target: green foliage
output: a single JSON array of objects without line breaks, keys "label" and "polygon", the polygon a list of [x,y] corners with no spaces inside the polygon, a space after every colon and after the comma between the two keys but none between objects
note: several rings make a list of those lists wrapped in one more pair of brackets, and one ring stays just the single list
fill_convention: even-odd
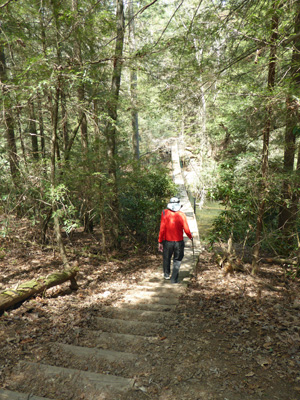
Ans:
[{"label": "green foliage", "polygon": [[[263,228],[261,244],[261,249],[272,254],[286,255],[290,256],[295,253],[297,249],[295,236],[288,241],[283,232],[278,227],[278,221],[281,205],[285,202],[289,208],[289,199],[283,200],[282,195],[282,183],[286,176],[280,172],[278,160],[271,160],[268,181],[268,186],[264,192],[262,198],[261,185],[261,179],[259,167],[259,160],[252,154],[247,154],[247,157],[240,156],[235,158],[231,158],[228,162],[221,164],[220,176],[220,180],[214,195],[218,199],[225,205],[225,210],[215,219],[212,232],[209,239],[211,242],[220,241],[227,241],[232,233],[234,242],[242,245],[253,246],[255,242],[255,234],[259,203],[264,200],[265,206],[265,210],[263,218]],[[300,221],[298,216],[298,224],[300,232]]]},{"label": "green foliage", "polygon": [[[291,208],[293,196],[297,198],[298,180],[282,174],[286,117],[286,95],[291,92],[298,100],[298,84],[291,90],[291,58],[296,42],[290,40],[295,27],[297,1],[263,2],[230,0],[217,2],[192,0],[181,2],[171,0],[167,2],[155,2],[141,12],[136,11],[136,49],[125,46],[116,136],[117,148],[112,151],[119,169],[117,178],[121,222],[124,236],[131,232],[135,238],[147,243],[154,243],[157,234],[161,210],[174,190],[165,172],[153,166],[141,167],[128,164],[131,157],[131,136],[130,67],[138,73],[137,99],[142,155],[162,145],[166,138],[182,134],[202,163],[190,188],[195,192],[204,186],[214,198],[223,200],[226,209],[215,223],[214,239],[226,240],[231,232],[238,243],[253,244],[259,202],[265,201],[263,248],[282,250],[283,244],[277,226],[280,207]],[[6,138],[6,122],[0,126],[0,166],[2,173],[0,186],[1,210],[2,214],[16,213],[21,217],[26,216],[36,225],[46,222],[53,202],[57,204],[59,217],[68,233],[82,222],[87,214],[95,223],[104,218],[104,228],[109,232],[111,216],[110,202],[114,195],[109,174],[107,143],[103,135],[108,118],[107,104],[111,87],[111,69],[115,45],[115,11],[113,2],[94,2],[79,0],[77,11],[71,0],[46,2],[24,0],[20,2],[10,2],[1,9],[1,40],[6,58],[7,75],[0,76],[7,94],[1,108],[10,107],[19,163],[19,178],[14,182],[10,179],[9,157],[4,145]],[[267,83],[270,49],[271,23],[275,5],[281,3],[278,13],[280,19],[276,58],[276,87],[271,94]],[[268,106],[272,106],[270,153],[270,171],[265,189],[260,176],[262,137],[268,115]],[[51,138],[54,127],[55,98],[59,95],[56,130],[57,134],[57,187],[51,189],[49,184]],[[31,144],[32,134],[27,127],[35,121],[39,151],[39,163],[32,160]],[[86,146],[82,144],[81,126],[75,131],[83,111],[87,117]],[[282,181],[288,181],[291,188],[289,195],[282,193]],[[298,146],[300,128],[295,125],[293,132]],[[6,235],[10,227],[4,221],[1,234]],[[214,170],[216,160],[223,163],[218,172]],[[29,113],[28,101],[34,106],[34,116]],[[41,152],[42,138],[45,142],[45,152]],[[136,3],[142,7],[148,3],[143,1]]]},{"label": "green foliage", "polygon": [[176,190],[174,184],[168,176],[166,170],[153,165],[150,167],[142,167],[136,166],[128,172],[122,176],[120,186],[120,194],[121,216],[124,233],[126,237],[129,231],[138,241],[152,245],[157,242],[161,213],[166,204],[168,199]]},{"label": "green foliage", "polygon": [[[213,194],[214,198],[222,201],[226,209],[217,217],[214,223],[214,229],[210,239],[211,242],[218,240],[227,241],[233,232],[234,242],[240,243],[244,241],[247,234],[249,242],[253,237],[253,230],[255,226],[256,210],[256,201],[255,194],[258,191],[256,187],[258,178],[255,174],[255,167],[249,163],[242,169],[237,160],[235,164],[232,159],[221,165],[220,172],[220,180]],[[250,238],[248,233],[251,233]]]}]

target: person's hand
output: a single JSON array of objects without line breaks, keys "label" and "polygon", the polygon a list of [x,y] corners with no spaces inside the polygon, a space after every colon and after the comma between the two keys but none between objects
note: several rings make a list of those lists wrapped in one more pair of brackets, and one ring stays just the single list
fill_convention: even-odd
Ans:
[{"label": "person's hand", "polygon": [[163,245],[164,244],[160,243],[158,245],[158,251],[163,252]]}]

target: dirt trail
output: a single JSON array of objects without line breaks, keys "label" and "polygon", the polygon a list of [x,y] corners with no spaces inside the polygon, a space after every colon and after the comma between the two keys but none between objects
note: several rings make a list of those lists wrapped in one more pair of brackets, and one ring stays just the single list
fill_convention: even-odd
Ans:
[{"label": "dirt trail", "polygon": [[[92,283],[82,281],[80,292],[69,294],[67,289],[27,303],[0,319],[2,373],[0,399],[34,399],[72,400],[86,399],[141,400],[145,399],[176,400],[218,400],[265,399],[296,400],[300,398],[299,367],[299,311],[289,303],[288,294],[297,283],[287,283],[282,272],[274,267],[264,267],[259,277],[254,278],[245,273],[224,277],[223,271],[212,262],[210,253],[202,251],[196,273],[188,287],[184,284],[172,285],[162,279],[160,256],[145,256],[144,263],[148,260],[147,268],[133,268],[125,274],[115,275],[115,281],[98,283],[97,290]],[[91,277],[100,272],[90,266]],[[257,285],[264,288],[258,299]],[[11,391],[25,393],[24,397]],[[268,289],[271,285],[276,291]]]},{"label": "dirt trail", "polygon": [[[169,339],[166,335],[174,324],[176,317],[174,311],[185,288],[191,266],[191,243],[187,247],[186,264],[182,267],[181,284],[172,284],[162,279],[161,266],[155,269],[152,265],[142,272],[129,272],[130,277],[125,280],[106,283],[108,291],[103,284],[101,292],[81,289],[81,293],[70,293],[66,300],[67,306],[59,310],[62,301],[55,302],[54,298],[46,307],[47,311],[52,306],[61,314],[56,316],[59,327],[55,333],[55,316],[53,316],[50,336],[46,330],[49,324],[44,323],[43,299],[26,303],[14,312],[6,313],[1,320],[1,332],[3,336],[4,352],[8,349],[7,359],[3,353],[5,365],[2,389],[0,391],[0,399],[54,399],[58,400],[79,399],[131,399],[149,395],[148,387],[151,382],[146,378],[156,365],[161,366],[165,358],[160,355]],[[71,298],[76,297],[76,306],[79,316],[75,316]],[[80,296],[84,299],[87,309],[79,309]],[[138,279],[140,283],[130,284],[130,278],[134,281]],[[14,357],[14,347],[18,352],[20,357]],[[40,327],[40,321],[42,331],[36,334]],[[66,322],[62,325],[61,316]],[[72,317],[76,322],[72,324]],[[84,287],[81,281],[80,288]]]},{"label": "dirt trail", "polygon": [[[155,254],[125,252],[114,259],[104,260],[99,253],[99,237],[79,234],[73,236],[71,250],[80,267],[78,292],[71,292],[66,285],[48,290],[45,295],[26,302],[20,307],[6,313],[0,317],[0,400],[82,400],[145,400],[243,400],[300,400],[300,339],[299,280],[287,279],[282,268],[272,265],[264,265],[257,277],[250,276],[244,264],[244,271],[227,276],[212,259],[212,254],[201,248],[197,239],[195,255],[191,246],[191,242],[187,240],[186,253],[180,272],[180,284],[174,286],[162,279],[161,255]],[[58,256],[49,249],[41,250],[39,246],[16,240],[1,243],[5,256],[0,261],[0,289],[17,284],[19,280],[38,277],[41,267],[44,274],[53,272],[59,264]],[[195,239],[197,227],[185,192],[178,161],[174,175]],[[200,256],[196,267],[193,271],[198,251]]]}]

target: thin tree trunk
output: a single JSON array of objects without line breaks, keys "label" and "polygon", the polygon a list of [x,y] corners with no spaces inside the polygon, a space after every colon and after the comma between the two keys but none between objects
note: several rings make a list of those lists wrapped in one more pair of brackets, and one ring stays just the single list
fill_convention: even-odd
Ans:
[{"label": "thin tree trunk", "polygon": [[[63,262],[64,266],[68,267],[69,265],[66,253],[64,244],[63,243],[58,214],[58,210],[55,193],[57,184],[56,179],[56,158],[59,159],[60,155],[57,140],[57,135],[59,119],[59,99],[61,98],[62,88],[61,86],[62,82],[61,75],[58,73],[54,100],[50,103],[52,103],[52,126],[51,149],[51,174],[50,178],[52,193],[52,209],[54,224],[54,229],[56,236],[57,243],[59,248],[60,255]],[[57,29],[56,36],[57,41],[56,46],[58,63],[61,59],[61,52],[59,38],[58,7],[57,0],[51,0],[51,2],[55,19],[56,29]]]},{"label": "thin tree trunk", "polygon": [[[82,153],[84,160],[84,168],[86,175],[86,194],[84,199],[82,203],[84,207],[83,212],[84,232],[93,232],[93,221],[91,217],[90,209],[89,204],[89,189],[91,185],[90,179],[90,175],[88,172],[88,130],[87,119],[86,114],[84,110],[85,92],[85,87],[83,82],[80,82],[77,89],[78,102],[79,106],[79,113],[78,120],[81,121],[80,127],[81,129],[81,141]],[[81,68],[82,64],[82,59],[81,44],[79,34],[79,28],[76,19],[75,24],[74,30],[75,34],[74,53],[74,57]],[[73,11],[76,16],[78,15],[78,0],[72,0],[72,7]]]},{"label": "thin tree trunk", "polygon": [[300,0],[298,0],[296,4],[297,8],[295,19],[295,23],[294,32],[295,36],[294,45],[291,62],[291,78],[290,91],[287,97],[286,104],[286,122],[285,141],[284,164],[284,172],[286,176],[283,183],[283,195],[284,201],[279,218],[279,227],[282,231],[287,244],[293,245],[295,240],[296,224],[296,220],[298,208],[299,197],[297,193],[297,189],[299,186],[299,181],[295,175],[294,177],[294,167],[296,147],[296,136],[297,126],[299,119],[299,104],[297,96],[300,88],[300,40],[299,36],[300,30]]},{"label": "thin tree trunk", "polygon": [[110,98],[108,104],[108,114],[109,118],[105,128],[105,135],[107,143],[108,171],[110,181],[110,185],[111,193],[110,191],[111,203],[110,201],[112,227],[111,232],[113,241],[112,246],[116,248],[119,244],[119,207],[117,181],[117,166],[116,159],[117,147],[116,149],[117,133],[116,126],[119,95],[121,79],[123,47],[124,41],[124,11],[123,0],[117,0],[117,10],[116,14],[117,26],[117,33],[112,80]]},{"label": "thin tree trunk", "polygon": [[[41,154],[43,159],[45,159],[46,152],[45,149],[45,144],[44,125],[43,110],[41,98],[41,94],[39,91],[37,96],[38,110],[39,130],[41,141]],[[43,12],[44,8],[44,0],[40,0],[39,8],[38,9],[39,15],[40,29],[40,33],[43,52],[44,57],[47,58],[46,37],[45,25],[44,20]]]},{"label": "thin tree trunk", "polygon": [[38,93],[38,101],[37,99],[38,105],[38,115],[39,127],[39,131],[41,147],[41,155],[44,160],[45,157],[45,143],[44,126],[44,122],[43,115],[41,99]]},{"label": "thin tree trunk", "polygon": [[[10,99],[6,83],[8,79],[7,74],[6,60],[5,56],[4,47],[4,43],[0,37],[0,80],[3,84],[2,85],[2,94],[4,101],[3,115],[4,119],[6,139],[7,143],[8,156],[9,160],[11,175],[15,183],[18,173],[19,167],[15,137],[14,127],[14,123],[11,108]],[[2,33],[1,28],[0,30],[0,36]]]},{"label": "thin tree trunk", "polygon": [[[86,113],[83,111],[85,95],[85,89],[84,85],[81,81],[77,90],[80,110],[79,115],[79,121],[81,121],[81,139],[82,149],[85,156],[87,155],[88,145],[88,137],[87,122]],[[75,33],[74,54],[74,58],[79,65],[82,66],[82,59],[81,44],[79,36],[79,27],[76,20],[74,29]],[[78,0],[72,0],[72,9],[76,16],[78,15]]]},{"label": "thin tree trunk", "polygon": [[32,100],[30,100],[29,103],[29,113],[30,117],[29,124],[29,133],[31,137],[32,147],[32,155],[35,160],[38,160],[39,158],[38,138],[37,135],[36,120],[35,113],[34,104]]},{"label": "thin tree trunk", "polygon": [[[272,122],[272,106],[269,101],[267,108],[267,118],[265,127],[263,133],[263,146],[261,168],[261,183],[260,187],[258,213],[256,224],[256,233],[255,244],[253,250],[252,269],[252,273],[255,274],[258,268],[258,262],[261,245],[262,232],[263,228],[263,220],[265,209],[265,205],[267,193],[268,178],[269,145]],[[271,44],[269,61],[268,82],[268,89],[270,93],[270,100],[275,85],[276,67],[276,56],[277,48],[278,30],[279,20],[276,7],[274,2],[274,14],[272,18],[271,37]]]},{"label": "thin tree trunk", "polygon": [[61,117],[62,115],[61,123],[62,127],[63,145],[63,157],[66,158],[65,155],[66,155],[69,144],[69,131],[68,116],[66,102],[67,104],[65,90],[64,86],[65,86],[63,78],[60,75],[59,80],[60,80],[59,84],[60,90],[61,110]]},{"label": "thin tree trunk", "polygon": [[[57,79],[58,82],[57,87],[59,90],[59,98],[61,102],[61,116],[62,136],[63,144],[64,158],[69,146],[69,136],[68,117],[66,103],[66,96],[64,79],[61,72],[59,71]],[[57,0],[51,0],[53,12],[56,31],[56,51],[58,70],[60,70],[62,65],[62,43],[61,38],[59,33],[60,31],[60,25],[61,25],[59,17],[59,12],[60,2]],[[56,149],[56,153],[57,159],[61,159],[60,153],[60,149],[57,143]]]},{"label": "thin tree trunk", "polygon": [[[133,154],[135,159],[139,160],[140,155],[139,150],[139,126],[138,122],[137,99],[137,76],[136,69],[135,65],[132,64],[130,74],[130,85],[131,107],[132,134],[132,140]],[[131,54],[134,54],[135,50],[135,25],[133,5],[133,0],[129,0],[128,7],[129,29],[129,39]]]},{"label": "thin tree trunk", "polygon": [[[57,134],[58,120],[59,98],[60,89],[61,88],[57,87],[54,102],[54,106],[52,110],[52,127],[51,150],[51,176],[52,200],[52,209],[54,224],[54,228],[57,242],[62,260],[65,267],[69,267],[69,265],[65,249],[62,238],[59,220],[57,203],[55,198],[56,182],[56,158],[57,150],[56,152],[57,144]],[[59,78],[57,83],[59,86]]]},{"label": "thin tree trunk", "polygon": [[19,163],[17,154],[17,150],[15,137],[14,128],[13,116],[12,116],[8,106],[6,104],[6,108],[4,114],[4,120],[6,131],[6,135],[8,152],[9,160],[11,175],[14,181],[16,182],[16,179],[18,175],[19,167]]}]

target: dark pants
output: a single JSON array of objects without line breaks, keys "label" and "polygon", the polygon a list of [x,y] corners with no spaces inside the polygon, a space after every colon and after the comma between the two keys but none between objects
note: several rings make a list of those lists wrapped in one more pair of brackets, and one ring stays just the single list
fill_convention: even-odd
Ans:
[{"label": "dark pants", "polygon": [[173,266],[171,278],[171,283],[177,283],[178,281],[179,270],[182,260],[184,256],[184,241],[178,241],[180,242],[172,241],[163,241],[163,266],[164,276],[167,277],[170,275],[170,269],[171,259],[174,254],[173,261]]}]

